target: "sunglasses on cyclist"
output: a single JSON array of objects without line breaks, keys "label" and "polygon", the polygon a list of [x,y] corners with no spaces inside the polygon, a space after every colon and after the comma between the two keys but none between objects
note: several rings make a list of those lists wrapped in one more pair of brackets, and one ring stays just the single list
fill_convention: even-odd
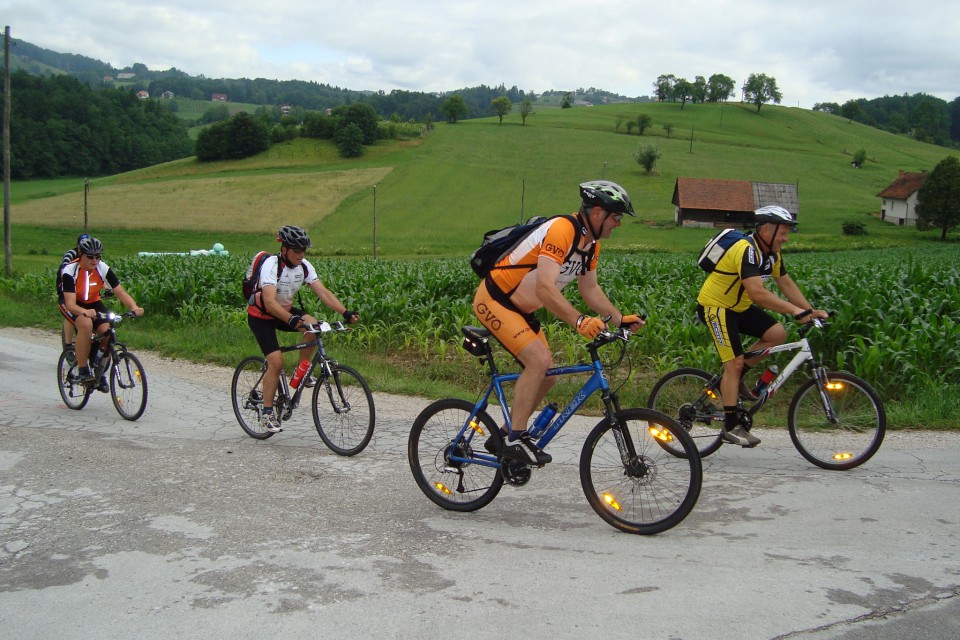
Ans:
[{"label": "sunglasses on cyclist", "polygon": [[102,254],[83,254],[87,257],[93,260],[100,260],[102,256]]}]

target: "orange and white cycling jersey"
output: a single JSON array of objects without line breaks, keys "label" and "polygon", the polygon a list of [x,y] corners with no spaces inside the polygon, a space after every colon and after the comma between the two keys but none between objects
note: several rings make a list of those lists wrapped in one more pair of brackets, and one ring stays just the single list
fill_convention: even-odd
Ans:
[{"label": "orange and white cycling jersey", "polygon": [[541,307],[536,296],[536,266],[539,258],[547,258],[561,265],[561,272],[556,284],[561,290],[579,276],[596,269],[600,243],[596,242],[591,256],[590,246],[571,251],[578,234],[569,218],[555,216],[529,234],[514,250],[497,263],[488,276],[500,290],[508,294],[516,294],[515,300],[523,312],[530,312]]},{"label": "orange and white cycling jersey", "polygon": [[94,270],[88,271],[81,268],[77,259],[63,267],[61,274],[61,284],[63,292],[71,292],[76,294],[76,301],[80,304],[91,304],[100,301],[102,290],[108,285],[113,288],[119,285],[120,281],[108,265],[101,260]]}]

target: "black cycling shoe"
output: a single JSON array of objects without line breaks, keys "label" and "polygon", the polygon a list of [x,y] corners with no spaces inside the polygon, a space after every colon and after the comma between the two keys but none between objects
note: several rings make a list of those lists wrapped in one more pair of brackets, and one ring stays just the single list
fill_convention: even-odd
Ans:
[{"label": "black cycling shoe", "polygon": [[507,436],[506,431],[499,429],[497,434],[491,434],[484,443],[484,449],[489,453],[493,455],[499,455],[502,447],[502,443],[506,440]]},{"label": "black cycling shoe", "polygon": [[106,393],[109,392],[109,387],[107,378],[106,374],[102,375],[96,388],[100,392]]},{"label": "black cycling shoe", "polygon": [[546,464],[552,462],[552,457],[540,449],[534,442],[532,437],[527,431],[523,431],[516,439],[508,440],[505,444],[501,456],[507,458],[530,465],[536,465],[541,466]]}]

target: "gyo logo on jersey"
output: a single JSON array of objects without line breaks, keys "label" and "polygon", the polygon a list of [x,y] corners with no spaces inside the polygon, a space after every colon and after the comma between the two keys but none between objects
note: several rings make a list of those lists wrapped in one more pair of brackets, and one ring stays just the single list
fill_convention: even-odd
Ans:
[{"label": "gyo logo on jersey", "polygon": [[565,250],[561,247],[553,243],[546,243],[543,247],[544,251],[552,255],[562,259],[565,255]]},{"label": "gyo logo on jersey", "polygon": [[482,320],[484,325],[494,331],[499,330],[502,326],[502,322],[498,319],[493,311],[484,303],[478,303],[475,308],[475,311],[478,317]]}]

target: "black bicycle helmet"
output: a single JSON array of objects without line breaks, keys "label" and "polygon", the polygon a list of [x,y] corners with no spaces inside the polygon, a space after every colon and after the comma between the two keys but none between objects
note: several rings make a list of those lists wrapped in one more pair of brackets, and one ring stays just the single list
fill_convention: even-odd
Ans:
[{"label": "black bicycle helmet", "polygon": [[588,207],[599,206],[609,213],[613,214],[620,213],[625,213],[631,216],[636,216],[627,192],[620,186],[613,182],[602,180],[597,180],[579,184],[580,193],[583,204]]},{"label": "black bicycle helmet", "polygon": [[300,250],[304,250],[309,249],[312,245],[309,237],[304,229],[296,226],[286,225],[279,230],[277,238],[281,242],[283,246],[289,247]]},{"label": "black bicycle helmet", "polygon": [[757,227],[768,223],[789,225],[792,228],[796,228],[797,224],[796,220],[790,212],[781,206],[775,205],[768,205],[758,209],[754,212],[755,218],[755,222]]},{"label": "black bicycle helmet", "polygon": [[79,252],[84,255],[101,255],[103,251],[103,247],[101,242],[97,239],[89,236],[88,237],[81,239],[78,244]]}]

